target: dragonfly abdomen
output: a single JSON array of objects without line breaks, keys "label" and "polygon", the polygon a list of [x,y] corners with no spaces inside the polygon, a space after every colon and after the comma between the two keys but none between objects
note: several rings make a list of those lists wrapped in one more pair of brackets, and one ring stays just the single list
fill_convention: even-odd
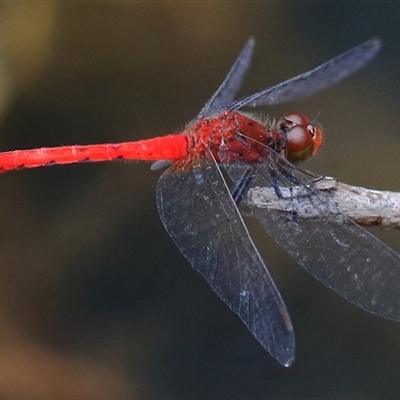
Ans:
[{"label": "dragonfly abdomen", "polygon": [[115,161],[120,159],[131,160],[147,160],[151,161],[164,159],[175,161],[187,157],[188,143],[188,137],[182,134],[180,135],[171,135],[133,142],[127,142],[116,144],[78,145],[43,148],[27,150],[19,150],[1,153],[0,156],[0,172],[6,172],[12,170],[60,164],[65,164],[85,162]]}]

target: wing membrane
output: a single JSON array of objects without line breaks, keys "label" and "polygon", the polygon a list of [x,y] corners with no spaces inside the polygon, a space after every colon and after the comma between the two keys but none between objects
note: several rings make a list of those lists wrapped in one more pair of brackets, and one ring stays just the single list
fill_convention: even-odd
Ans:
[{"label": "wing membrane", "polygon": [[224,80],[213,95],[204,106],[197,117],[200,118],[208,117],[224,105],[232,102],[238,90],[249,67],[251,60],[255,43],[254,38],[251,37],[247,42],[245,46],[235,61]]},{"label": "wing membrane", "polygon": [[[269,155],[265,161],[253,167],[249,188],[273,188],[282,207],[269,207],[268,201],[255,202],[249,197],[247,204],[269,234],[287,253],[314,277],[352,303],[365,310],[389,319],[400,321],[400,256],[385,244],[365,230],[340,214],[335,203],[331,201],[327,194],[318,190],[312,180],[304,176],[298,169],[271,150]],[[245,173],[249,176],[249,165],[236,164],[227,168],[232,179],[238,184]],[[307,218],[299,217],[307,214]]]},{"label": "wing membrane", "polygon": [[283,82],[273,87],[262,90],[251,95],[238,100],[224,108],[229,109],[237,110],[244,106],[254,107],[272,105],[298,100],[307,97],[340,81],[363,67],[375,57],[381,47],[381,43],[379,39],[374,38],[367,41],[340,55],[321,65],[314,69]]},{"label": "wing membrane", "polygon": [[287,366],[291,364],[294,358],[294,336],[289,316],[284,303],[267,269],[254,245],[233,201],[216,164],[201,161],[201,167],[176,172],[171,168],[162,175],[157,186],[157,201],[161,219],[167,231],[177,246],[196,271],[200,272],[220,298],[239,316],[255,337],[267,351],[281,363]]}]

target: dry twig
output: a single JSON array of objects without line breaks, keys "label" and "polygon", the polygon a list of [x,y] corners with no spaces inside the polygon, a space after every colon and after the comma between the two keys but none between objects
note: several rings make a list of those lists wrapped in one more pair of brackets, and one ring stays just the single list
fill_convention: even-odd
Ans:
[{"label": "dry twig", "polygon": [[[388,229],[400,229],[400,192],[395,192],[375,190],[344,184],[331,177],[325,177],[312,183],[314,187],[328,195],[331,202],[330,204],[334,204],[338,211],[359,225],[367,226],[378,225]],[[279,209],[277,210],[287,211],[293,198],[277,198],[276,193],[274,188],[262,188],[258,187],[250,190],[247,199],[248,203],[258,208]],[[315,213],[306,208],[296,207],[297,217],[305,219],[315,217]],[[285,189],[281,189],[283,193]]]}]

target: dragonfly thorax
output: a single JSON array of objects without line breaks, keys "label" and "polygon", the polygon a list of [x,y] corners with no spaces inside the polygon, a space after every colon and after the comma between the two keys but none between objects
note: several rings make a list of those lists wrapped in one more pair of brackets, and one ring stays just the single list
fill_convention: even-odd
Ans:
[{"label": "dragonfly thorax", "polygon": [[254,118],[253,116],[234,111],[226,111],[209,118],[198,121],[190,128],[188,133],[193,139],[193,150],[197,158],[213,159],[218,162],[229,164],[240,161],[253,163],[257,162],[266,157],[271,149],[277,152],[283,151],[285,140],[285,132],[271,128],[270,123],[263,123]]}]

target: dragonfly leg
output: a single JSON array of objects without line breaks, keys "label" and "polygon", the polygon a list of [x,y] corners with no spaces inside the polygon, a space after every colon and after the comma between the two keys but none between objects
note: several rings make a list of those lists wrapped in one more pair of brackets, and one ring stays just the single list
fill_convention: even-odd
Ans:
[{"label": "dragonfly leg", "polygon": [[236,206],[239,206],[246,196],[249,189],[250,184],[253,177],[251,168],[249,168],[235,185],[234,189],[232,191],[232,196]]}]

